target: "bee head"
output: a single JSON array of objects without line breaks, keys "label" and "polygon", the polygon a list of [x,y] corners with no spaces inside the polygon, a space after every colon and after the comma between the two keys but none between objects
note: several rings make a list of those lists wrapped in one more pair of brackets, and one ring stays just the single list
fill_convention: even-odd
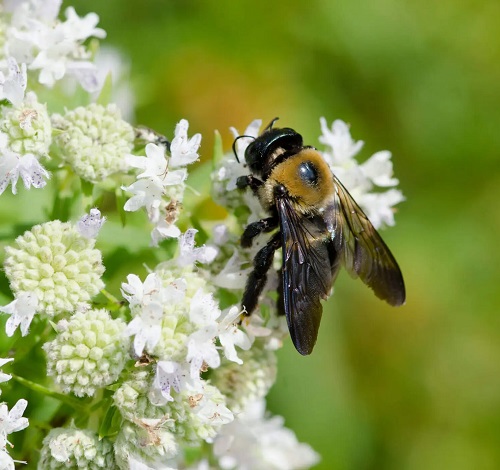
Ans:
[{"label": "bee head", "polygon": [[302,148],[303,144],[302,136],[292,129],[288,128],[276,128],[266,130],[252,142],[248,146],[245,152],[245,159],[250,169],[254,173],[264,175],[270,172],[275,165],[281,161],[278,157],[292,154],[297,152]]}]

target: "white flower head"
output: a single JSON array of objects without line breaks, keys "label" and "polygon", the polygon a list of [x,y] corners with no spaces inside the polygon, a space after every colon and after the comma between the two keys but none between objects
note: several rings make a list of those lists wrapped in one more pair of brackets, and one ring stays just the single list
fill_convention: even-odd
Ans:
[{"label": "white flower head", "polygon": [[106,218],[101,216],[101,212],[96,208],[92,208],[89,213],[84,216],[77,222],[76,227],[79,233],[86,238],[96,238],[102,226],[106,220]]},{"label": "white flower head", "polygon": [[188,229],[179,239],[179,244],[180,252],[177,259],[178,266],[187,266],[196,262],[200,262],[205,264],[213,261],[217,255],[218,251],[214,246],[204,246],[195,248],[195,235],[198,231],[195,229]]},{"label": "white flower head", "polygon": [[1,312],[11,315],[6,324],[6,333],[9,337],[13,335],[16,329],[20,326],[22,336],[26,336],[30,325],[35,314],[37,313],[39,306],[38,295],[34,292],[20,292],[14,300],[6,306],[0,307]]},{"label": "white flower head", "polygon": [[7,78],[1,71],[0,74],[0,99],[5,99],[11,102],[15,106],[19,106],[22,104],[27,84],[27,79],[26,64],[22,63],[20,68],[15,58],[9,56],[7,60],[9,71]]},{"label": "white flower head", "polygon": [[171,158],[170,156],[169,164],[174,168],[185,166],[199,159],[198,151],[201,143],[201,134],[196,134],[189,139],[187,135],[189,124],[187,120],[183,119],[176,125],[175,134],[170,146]]}]

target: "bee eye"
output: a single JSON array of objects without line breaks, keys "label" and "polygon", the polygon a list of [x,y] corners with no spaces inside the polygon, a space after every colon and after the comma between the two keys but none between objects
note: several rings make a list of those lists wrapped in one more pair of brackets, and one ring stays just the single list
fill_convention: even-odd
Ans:
[{"label": "bee eye", "polygon": [[310,185],[316,185],[318,178],[318,173],[315,166],[310,162],[304,162],[300,164],[298,171],[299,175],[302,181]]}]

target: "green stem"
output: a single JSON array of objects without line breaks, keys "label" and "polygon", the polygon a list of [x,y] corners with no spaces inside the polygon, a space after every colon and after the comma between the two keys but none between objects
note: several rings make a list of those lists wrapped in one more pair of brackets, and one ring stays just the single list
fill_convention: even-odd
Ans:
[{"label": "green stem", "polygon": [[78,412],[87,413],[87,404],[83,403],[79,400],[72,397],[49,389],[39,384],[26,379],[18,375],[12,374],[12,378],[19,383],[32,390],[43,395],[51,397],[56,399],[72,407]]},{"label": "green stem", "polygon": [[117,304],[120,306],[122,304],[120,300],[119,300],[113,295],[106,290],[104,289],[103,288],[100,292],[112,303]]}]

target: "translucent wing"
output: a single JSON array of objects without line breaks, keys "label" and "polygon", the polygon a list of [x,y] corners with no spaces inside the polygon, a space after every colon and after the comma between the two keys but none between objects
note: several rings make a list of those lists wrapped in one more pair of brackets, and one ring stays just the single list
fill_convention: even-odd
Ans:
[{"label": "translucent wing", "polygon": [[299,353],[306,355],[311,353],[316,341],[322,313],[322,306],[320,300],[326,298],[330,291],[338,266],[332,270],[332,265],[339,264],[334,262],[336,258],[332,245],[328,241],[328,232],[323,218],[308,218],[296,213],[287,198],[281,198],[276,201],[277,211],[279,216],[282,240],[283,262],[282,272],[283,286],[282,296],[283,306],[292,340]]},{"label": "translucent wing", "polygon": [[335,193],[333,207],[333,229],[334,237],[333,242],[335,249],[339,254],[342,264],[353,277],[360,277],[365,284],[372,288],[376,295],[390,304],[395,306],[402,305],[405,301],[405,287],[401,271],[391,252],[365,214],[338,179],[334,176]]}]

